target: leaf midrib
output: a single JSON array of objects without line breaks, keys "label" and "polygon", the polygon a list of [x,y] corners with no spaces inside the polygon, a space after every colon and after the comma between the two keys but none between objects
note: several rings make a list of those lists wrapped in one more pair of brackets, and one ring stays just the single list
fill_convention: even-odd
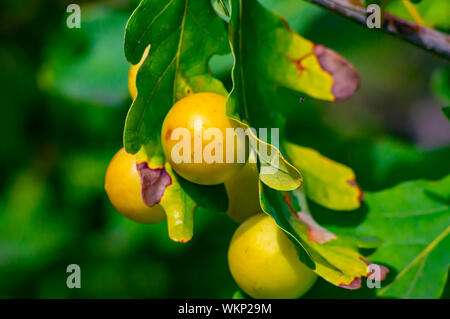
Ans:
[{"label": "leaf midrib", "polygon": [[173,95],[172,99],[174,105],[176,101],[176,87],[177,75],[179,67],[181,49],[183,40],[184,30],[186,17],[188,9],[189,0],[185,0],[185,8],[183,14],[182,22],[180,28],[180,36],[177,50],[176,55],[176,62],[174,78],[173,87]]},{"label": "leaf midrib", "polygon": [[[133,52],[135,51],[137,47],[141,42],[144,37],[152,26],[155,21],[160,17],[175,0],[170,0],[162,10],[156,15],[155,16],[149,24],[141,34],[138,40],[135,42],[136,44],[133,50]],[[136,9],[137,10],[140,8]]]},{"label": "leaf midrib", "polygon": [[[148,103],[149,105],[155,93],[160,86],[163,79],[174,62],[176,61],[176,63],[173,87],[173,100],[175,104],[176,76],[179,66],[179,59],[184,30],[184,26],[187,10],[189,0],[185,0],[185,9],[183,15],[182,22],[180,26],[180,34],[177,51],[173,58],[167,66],[164,71],[158,79],[150,95],[146,100],[147,105]],[[137,132],[141,131],[143,120],[147,111],[150,107],[145,107],[140,120],[137,126]],[[170,35],[163,40],[165,41],[170,38]],[[171,0],[172,3],[175,0]],[[167,4],[165,8],[168,6]]]},{"label": "leaf midrib", "polygon": [[403,218],[416,217],[425,215],[429,215],[436,214],[447,211],[450,207],[448,206],[443,206],[441,207],[436,207],[428,209],[414,211],[400,212],[402,211],[387,212],[380,216],[380,218],[390,219],[391,218]]},{"label": "leaf midrib", "polygon": [[[448,227],[441,233],[432,241],[427,245],[425,249],[418,254],[410,263],[406,265],[403,269],[396,277],[394,281],[395,282],[404,276],[407,272],[410,269],[418,262],[423,258],[426,258],[431,251],[450,233],[450,226],[446,226]],[[382,295],[389,289],[390,285],[389,285],[379,290],[379,295]]]}]

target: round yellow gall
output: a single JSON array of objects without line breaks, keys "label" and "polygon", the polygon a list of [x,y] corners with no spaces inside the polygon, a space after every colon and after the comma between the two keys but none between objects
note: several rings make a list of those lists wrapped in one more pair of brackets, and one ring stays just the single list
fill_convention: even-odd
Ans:
[{"label": "round yellow gall", "polygon": [[[227,138],[227,129],[234,134],[237,124],[226,116],[226,97],[215,93],[196,93],[179,100],[169,111],[162,125],[161,142],[166,157],[174,170],[182,177],[192,182],[205,185],[213,185],[223,183],[240,171],[245,164],[247,157],[247,152],[245,138]],[[229,158],[226,157],[229,151]]]},{"label": "round yellow gall", "polygon": [[241,223],[249,217],[258,213],[261,211],[259,196],[259,188],[258,184],[259,178],[259,172],[255,161],[255,157],[252,153],[247,163],[242,170],[226,182],[225,185],[229,201],[228,215],[237,223]]},{"label": "round yellow gall", "polygon": [[272,217],[264,213],[260,213],[251,217],[239,226],[233,236],[228,252],[228,261],[231,274],[241,289],[253,298],[264,299],[276,299],[281,298],[285,299],[298,298],[307,292],[313,285],[318,276],[299,260],[295,247],[288,237],[277,225]]},{"label": "round yellow gall", "polygon": [[165,220],[166,216],[163,208],[158,203],[151,207],[145,204],[142,196],[141,183],[141,177],[137,168],[137,164],[135,156],[128,153],[122,148],[115,155],[109,164],[106,172],[105,181],[105,189],[111,203],[120,214],[136,222],[147,224],[157,223]]}]

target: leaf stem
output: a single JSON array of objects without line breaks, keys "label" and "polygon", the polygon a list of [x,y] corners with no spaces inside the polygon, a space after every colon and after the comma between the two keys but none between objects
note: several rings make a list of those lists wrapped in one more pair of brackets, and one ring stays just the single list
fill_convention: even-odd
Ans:
[{"label": "leaf stem", "polygon": [[[384,21],[380,30],[435,54],[450,61],[450,36],[416,23],[408,21],[386,12],[384,15]],[[360,3],[353,0],[304,0],[320,6],[324,8],[347,18],[359,24],[366,26],[367,13],[365,7]]]},{"label": "leaf stem", "polygon": [[426,25],[425,21],[424,21],[419,13],[416,9],[414,5],[408,0],[402,0],[402,3],[403,5],[414,20],[417,24],[424,26]]}]

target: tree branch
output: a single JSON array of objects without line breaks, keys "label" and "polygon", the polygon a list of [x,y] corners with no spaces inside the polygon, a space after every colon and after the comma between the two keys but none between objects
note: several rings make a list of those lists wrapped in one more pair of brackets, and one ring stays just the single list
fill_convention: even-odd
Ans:
[{"label": "tree branch", "polygon": [[[403,40],[413,44],[428,51],[430,51],[446,59],[450,60],[450,36],[434,30],[403,19],[386,12],[384,15],[384,21],[381,30]],[[362,25],[366,26],[366,21],[367,15],[365,7],[360,3],[355,0],[304,0],[313,3]]]}]

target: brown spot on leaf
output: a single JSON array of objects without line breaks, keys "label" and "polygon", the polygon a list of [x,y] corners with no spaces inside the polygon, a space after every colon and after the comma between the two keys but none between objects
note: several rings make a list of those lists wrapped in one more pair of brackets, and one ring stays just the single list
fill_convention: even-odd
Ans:
[{"label": "brown spot on leaf", "polygon": [[148,206],[152,207],[160,202],[162,198],[167,187],[173,183],[170,176],[164,168],[151,169],[146,162],[136,164],[136,166],[141,178],[141,193],[144,203]]},{"label": "brown spot on leaf", "polygon": [[332,240],[337,239],[335,235],[331,232],[319,225],[313,218],[309,213],[299,212],[296,211],[292,204],[292,197],[287,193],[283,193],[282,197],[292,214],[301,222],[306,226],[308,230],[307,234],[311,242],[323,244]]},{"label": "brown spot on leaf", "polygon": [[341,284],[339,285],[340,287],[352,290],[355,290],[361,288],[361,278],[356,276],[350,284]]},{"label": "brown spot on leaf", "polygon": [[297,217],[308,229],[307,235],[310,240],[315,243],[324,244],[332,240],[337,240],[336,236],[331,232],[321,226],[314,220],[310,214],[305,213],[301,212],[297,212]]},{"label": "brown spot on leaf", "polygon": [[292,61],[295,65],[297,69],[301,72],[302,72],[308,69],[304,66],[303,65],[303,60],[312,55],[314,53],[312,52],[311,52],[307,54],[298,59],[293,59]]},{"label": "brown spot on leaf", "polygon": [[364,200],[364,194],[362,190],[359,186],[355,180],[348,180],[348,183],[353,186],[354,186],[358,189],[359,193],[358,195],[358,199],[360,202]]},{"label": "brown spot on leaf", "polygon": [[354,66],[342,57],[333,51],[321,45],[314,45],[314,52],[322,68],[332,76],[333,82],[332,92],[336,100],[340,100],[345,99],[352,95],[359,87],[360,83],[360,78]]}]

